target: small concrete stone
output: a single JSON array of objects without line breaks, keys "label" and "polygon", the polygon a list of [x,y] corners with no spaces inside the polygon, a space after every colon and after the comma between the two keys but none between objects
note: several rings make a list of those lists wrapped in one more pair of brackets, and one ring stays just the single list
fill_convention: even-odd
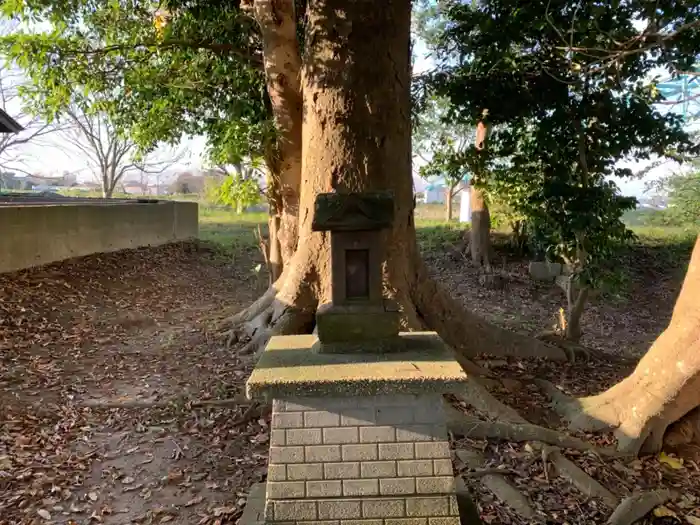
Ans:
[{"label": "small concrete stone", "polygon": [[273,512],[275,521],[290,521],[313,520],[317,519],[317,510],[315,501],[274,501],[273,503],[274,511]]},{"label": "small concrete stone", "polygon": [[406,499],[406,517],[434,517],[449,516],[449,499],[446,495],[441,497],[412,498]]},{"label": "small concrete stone", "polygon": [[320,445],[322,442],[322,430],[317,428],[315,429],[307,428],[309,429],[290,429],[286,431],[286,445]]},{"label": "small concrete stone", "polygon": [[359,480],[343,480],[343,496],[356,497],[371,496],[375,496],[379,494],[379,487],[377,479],[361,479]]},{"label": "small concrete stone", "polygon": [[308,428],[311,427],[336,427],[340,426],[340,414],[326,411],[310,411],[304,413],[304,426]]},{"label": "small concrete stone", "polygon": [[359,443],[359,436],[358,427],[331,427],[323,429],[323,444],[354,444]]},{"label": "small concrete stone", "polygon": [[428,518],[429,522],[429,525],[460,525],[460,517],[442,517],[434,518],[430,517],[432,518]]},{"label": "small concrete stone", "polygon": [[282,447],[270,446],[269,459],[270,463],[275,464],[298,463],[304,463],[304,447],[297,446],[297,447],[286,446]]},{"label": "small concrete stone", "polygon": [[367,518],[400,518],[406,516],[406,501],[402,499],[385,499],[377,498],[362,501],[362,517]]},{"label": "small concrete stone", "polygon": [[531,261],[528,268],[528,272],[532,279],[539,281],[552,281],[562,273],[562,265],[559,263],[554,263],[546,261]]},{"label": "small concrete stone", "polygon": [[453,474],[453,468],[451,460],[447,459],[441,459],[437,460],[433,460],[434,466],[434,476],[449,476]]},{"label": "small concrete stone", "polygon": [[286,465],[272,464],[268,466],[268,472],[267,477],[268,481],[287,481],[286,469]]},{"label": "small concrete stone", "polygon": [[271,430],[270,435],[270,445],[277,446],[282,446],[286,445],[286,437],[285,430]]},{"label": "small concrete stone", "polygon": [[[399,519],[387,519],[384,521],[384,525],[427,525],[427,518],[401,518]],[[464,525],[470,525],[469,523]]]},{"label": "small concrete stone", "polygon": [[319,480],[323,479],[323,464],[319,463],[314,464],[312,463],[308,463],[304,464],[291,464],[286,467],[288,480]]},{"label": "small concrete stone", "polygon": [[341,426],[365,426],[369,424],[374,424],[376,421],[376,414],[373,408],[364,407],[362,408],[349,409],[341,412]]},{"label": "small concrete stone", "polygon": [[415,443],[415,458],[418,459],[428,458],[437,459],[450,458],[449,444],[446,442],[420,443]]},{"label": "small concrete stone", "polygon": [[406,461],[397,461],[398,476],[403,477],[432,476],[434,472],[433,460],[408,460]]},{"label": "small concrete stone", "polygon": [[306,461],[315,463],[318,462],[337,462],[341,461],[341,450],[340,445],[318,445],[316,446],[309,446],[305,447],[305,453]]},{"label": "small concrete stone", "polygon": [[448,494],[455,491],[454,484],[454,479],[451,475],[446,477],[434,477],[416,478],[416,489],[419,494]]},{"label": "small concrete stone", "polygon": [[341,521],[341,525],[383,525],[383,520],[379,519],[380,520],[343,520]]},{"label": "small concrete stone", "polygon": [[342,481],[335,481],[325,480],[323,481],[308,481],[306,484],[306,489],[307,497],[338,497],[342,496]]},{"label": "small concrete stone", "polygon": [[416,479],[412,477],[407,478],[402,478],[380,479],[380,495],[411,495],[416,493]]},{"label": "small concrete stone", "polygon": [[377,461],[375,462],[362,462],[360,466],[361,468],[361,478],[389,478],[396,477],[397,471],[396,462],[392,461]]},{"label": "small concrete stone", "polygon": [[378,449],[376,444],[365,444],[361,445],[342,445],[342,461],[370,461],[378,459]]},{"label": "small concrete stone", "polygon": [[408,442],[431,441],[439,439],[446,440],[447,438],[447,431],[445,427],[440,425],[417,424],[407,425],[400,424],[396,429],[396,441],[399,442],[403,441]]},{"label": "small concrete stone", "polygon": [[391,426],[372,426],[368,427],[360,427],[359,432],[360,443],[380,443],[395,442],[396,440],[395,428]]},{"label": "small concrete stone", "polygon": [[[379,451],[379,460],[403,460],[414,459],[414,443],[382,443],[378,445]],[[416,443],[416,447],[420,444]]]},{"label": "small concrete stone", "polygon": [[305,482],[280,482],[268,481],[266,485],[267,489],[267,498],[274,500],[288,499],[303,498],[305,495]]},{"label": "small concrete stone", "polygon": [[358,479],[360,476],[360,464],[356,462],[343,462],[341,463],[328,463],[324,464],[324,479]]},{"label": "small concrete stone", "polygon": [[278,429],[299,428],[303,428],[304,425],[303,420],[303,413],[299,412],[290,412],[288,413],[277,413],[272,415],[272,427]]},{"label": "small concrete stone", "polygon": [[327,500],[318,502],[318,519],[339,519],[343,520],[348,519],[358,519],[362,517],[361,504],[361,500]]}]

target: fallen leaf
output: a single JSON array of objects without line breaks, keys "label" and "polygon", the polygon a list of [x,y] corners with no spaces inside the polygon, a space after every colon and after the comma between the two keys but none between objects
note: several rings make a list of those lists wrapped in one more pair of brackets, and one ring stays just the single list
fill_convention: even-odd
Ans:
[{"label": "fallen leaf", "polygon": [[185,507],[189,507],[197,504],[203,501],[203,497],[201,496],[202,495],[198,496],[189,500],[189,501],[185,503]]},{"label": "fallen leaf", "polygon": [[656,507],[653,511],[653,515],[656,517],[676,517],[676,515],[672,510],[667,507],[663,505]]},{"label": "fallen leaf", "polygon": [[700,525],[700,518],[693,516],[686,516],[686,521],[691,525]]},{"label": "fallen leaf", "polygon": [[684,468],[682,459],[675,458],[667,455],[663,452],[661,452],[658,457],[659,462],[668,466],[673,469],[680,469]]},{"label": "fallen leaf", "polygon": [[95,501],[99,498],[95,492],[89,492],[88,495],[89,499],[94,502]]},{"label": "fallen leaf", "polygon": [[128,476],[124,478],[120,481],[124,484],[132,484],[135,480],[133,477],[129,476]]},{"label": "fallen leaf", "polygon": [[39,509],[38,511],[37,509],[37,514],[45,520],[51,520],[51,515],[47,510],[43,509]]}]

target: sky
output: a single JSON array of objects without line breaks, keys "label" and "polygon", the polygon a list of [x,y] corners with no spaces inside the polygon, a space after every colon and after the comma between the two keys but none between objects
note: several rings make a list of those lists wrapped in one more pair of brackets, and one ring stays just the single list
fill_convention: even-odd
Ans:
[{"label": "sky", "polygon": [[[79,181],[93,180],[88,164],[82,161],[76,151],[57,134],[45,136],[41,141],[34,144],[30,143],[22,150],[24,159],[20,168],[25,171],[47,175],[58,175],[65,171],[78,172]],[[184,138],[178,151],[188,151],[186,155],[168,170],[174,172],[195,169],[206,168],[206,138],[201,136]],[[676,163],[666,163],[649,172],[643,179],[614,179],[623,194],[642,197],[649,182],[680,168]],[[434,63],[423,41],[418,41],[415,46],[414,74],[431,69]],[[639,171],[652,161],[643,162],[629,161],[620,164],[635,171]],[[18,101],[14,101],[6,108],[11,115],[16,115],[20,110]],[[160,159],[166,157],[172,153],[172,148],[164,148],[153,154]],[[414,176],[417,191],[423,190],[424,182],[419,177]],[[416,169],[422,163],[421,159],[416,159]]]}]

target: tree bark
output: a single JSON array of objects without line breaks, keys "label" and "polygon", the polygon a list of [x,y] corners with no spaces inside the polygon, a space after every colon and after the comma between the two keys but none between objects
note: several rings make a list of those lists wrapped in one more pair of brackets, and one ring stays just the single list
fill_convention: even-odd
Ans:
[{"label": "tree bark", "polygon": [[454,192],[456,185],[454,186],[449,186],[446,191],[446,221],[449,222],[452,220],[453,212],[453,204]]},{"label": "tree bark", "polygon": [[301,171],[302,97],[300,83],[301,63],[294,6],[294,2],[275,0],[252,0],[253,14],[261,30],[264,58],[263,65],[266,77],[267,90],[271,104],[277,133],[273,155],[277,156],[276,169],[271,171],[278,201],[273,210],[276,215],[271,219],[271,226],[275,227],[276,239],[269,244],[279,250],[279,255],[276,259],[273,274],[281,275],[284,262],[291,259],[296,249],[298,237],[297,233]]},{"label": "tree bark", "polygon": [[312,0],[308,5],[302,80],[304,113],[302,170],[304,174],[299,203],[298,245],[293,257],[287,262],[281,276],[264,296],[231,320],[252,338],[245,351],[258,350],[271,335],[311,332],[317,306],[330,300],[331,261],[328,235],[311,230],[315,198],[320,192],[343,191],[392,190],[395,200],[395,220],[392,228],[385,232],[386,261],[383,273],[386,295],[398,302],[402,310],[405,330],[434,328],[457,350],[468,356],[484,353],[566,359],[563,351],[532,338],[495,327],[462,308],[430,276],[420,257],[415,234],[411,161],[409,28],[410,24],[410,0],[387,0],[379,10],[371,0]]},{"label": "tree bark", "polygon": [[594,431],[614,427],[620,451],[633,454],[658,451],[663,443],[663,437],[668,427],[700,405],[700,302],[697,298],[700,294],[700,237],[698,237],[683,285],[669,325],[654,343],[630,376],[600,395],[575,400],[560,407],[562,412],[569,418],[571,429]]},{"label": "tree bark", "polygon": [[[473,184],[472,185],[470,195],[471,221],[471,229],[470,246],[472,263],[478,267],[482,267],[488,271],[491,269],[490,260],[490,252],[491,248],[490,239],[490,230],[491,226],[490,215],[483,191]],[[486,140],[488,132],[488,126],[481,120],[477,126],[475,145],[478,150],[483,150],[486,144]],[[475,183],[479,178],[483,177],[483,173],[475,173]]]}]

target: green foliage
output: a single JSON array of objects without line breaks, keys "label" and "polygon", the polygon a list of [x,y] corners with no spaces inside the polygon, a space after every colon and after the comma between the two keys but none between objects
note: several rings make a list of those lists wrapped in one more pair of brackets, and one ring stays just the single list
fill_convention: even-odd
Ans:
[{"label": "green foliage", "polygon": [[257,204],[261,202],[261,193],[258,183],[254,179],[248,178],[244,178],[240,172],[235,172],[226,176],[219,187],[217,192],[218,202],[233,208],[240,213],[247,207]]},{"label": "green foliage", "polygon": [[660,223],[665,225],[692,226],[700,226],[700,170],[693,170],[693,171],[682,173],[676,173],[664,180],[663,184],[668,194],[668,200],[669,208],[665,210]]},{"label": "green foliage", "polygon": [[[694,146],[681,128],[681,119],[671,114],[662,115],[653,107],[661,95],[647,79],[655,67],[686,69],[700,52],[700,32],[694,24],[700,15],[700,6],[694,3],[632,1],[628,2],[568,2],[500,0],[479,4],[456,0],[440,4],[441,34],[433,39],[439,67],[423,80],[424,90],[448,99],[451,104],[447,119],[465,125],[475,125],[487,109],[487,122],[493,128],[483,160],[488,177],[475,181],[491,195],[497,195],[514,213],[526,217],[536,243],[549,258],[570,261],[581,278],[594,286],[607,276],[606,262],[619,244],[633,237],[620,218],[636,204],[634,199],[621,197],[608,176],[632,176],[631,170],[619,168],[618,161],[632,156],[643,159],[655,155],[692,153]],[[639,21],[650,22],[641,33],[635,26]],[[687,22],[695,29],[673,32]]]},{"label": "green foliage", "polygon": [[1,40],[2,47],[30,77],[33,85],[23,94],[37,112],[49,117],[59,117],[75,98],[99,94],[101,110],[108,111],[119,127],[144,150],[152,149],[157,142],[178,142],[183,134],[205,134],[209,141],[211,158],[215,162],[236,162],[248,156],[262,154],[275,136],[262,68],[261,46],[256,23],[240,9],[238,2],[172,1],[157,3],[135,0],[118,1],[110,0],[23,0],[3,3],[3,14],[25,20],[25,30]]}]

